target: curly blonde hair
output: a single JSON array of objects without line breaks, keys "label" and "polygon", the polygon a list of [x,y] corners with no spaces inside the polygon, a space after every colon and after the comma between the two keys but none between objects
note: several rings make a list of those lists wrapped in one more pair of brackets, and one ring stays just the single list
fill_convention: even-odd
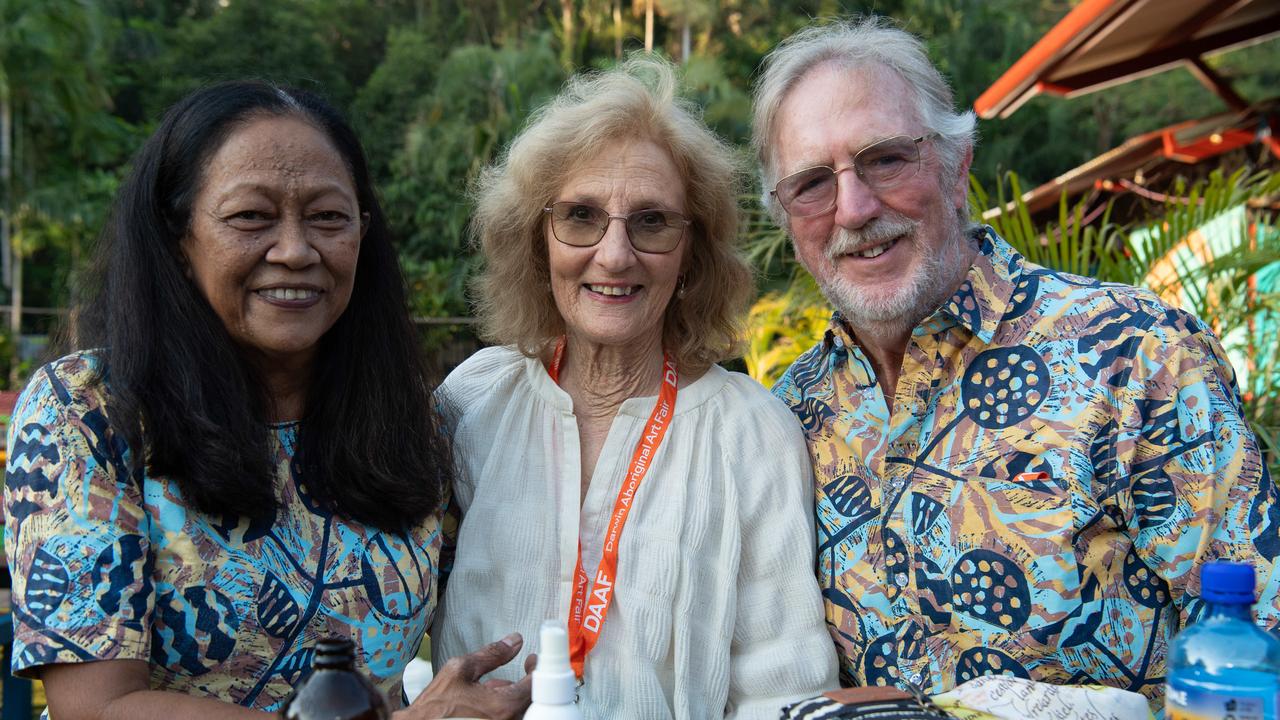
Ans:
[{"label": "curly blonde hair", "polygon": [[531,358],[544,355],[553,341],[565,332],[564,322],[552,296],[543,210],[581,164],[620,139],[647,140],[669,151],[684,183],[691,244],[683,297],[673,297],[664,314],[663,343],[683,370],[699,371],[736,354],[743,335],[743,318],[753,292],[753,275],[737,249],[739,163],[732,149],[703,124],[695,107],[676,95],[676,75],[669,62],[646,56],[631,59],[608,71],[579,75],[569,80],[558,96],[539,109],[497,162],[482,171],[474,188],[476,211],[471,224],[472,244],[481,251],[485,265],[471,286],[483,340],[516,347]]}]

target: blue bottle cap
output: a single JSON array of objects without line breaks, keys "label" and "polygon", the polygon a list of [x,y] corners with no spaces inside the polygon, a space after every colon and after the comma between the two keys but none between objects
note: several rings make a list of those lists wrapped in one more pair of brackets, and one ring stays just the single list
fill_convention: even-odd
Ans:
[{"label": "blue bottle cap", "polygon": [[1248,564],[1220,561],[1204,564],[1201,569],[1201,596],[1204,601],[1216,603],[1254,604],[1255,573],[1254,568]]}]

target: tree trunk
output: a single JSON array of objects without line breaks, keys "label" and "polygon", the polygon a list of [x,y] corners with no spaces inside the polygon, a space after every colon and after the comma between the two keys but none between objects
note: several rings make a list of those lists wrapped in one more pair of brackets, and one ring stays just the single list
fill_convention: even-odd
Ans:
[{"label": "tree trunk", "polygon": [[576,44],[574,14],[574,0],[560,0],[562,28],[563,34],[562,38],[563,42],[561,62],[567,70],[571,72],[575,65],[574,58]]},{"label": "tree trunk", "polygon": [[20,252],[15,252],[12,264],[12,276],[10,330],[12,353],[8,383],[9,389],[19,389],[22,379],[19,367],[20,362],[21,328],[23,301],[22,285],[23,261]]},{"label": "tree trunk", "polygon": [[6,287],[11,286],[10,212],[13,206],[11,181],[12,175],[12,152],[11,145],[12,131],[11,108],[7,95],[0,98],[0,190],[3,194],[0,204],[0,267],[3,283]]},{"label": "tree trunk", "polygon": [[614,0],[612,8],[615,36],[615,55],[616,59],[621,60],[623,56],[623,32],[621,8],[621,0]]},{"label": "tree trunk", "polygon": [[690,24],[687,16],[683,21],[681,43],[681,64],[687,64],[691,53],[691,37]]},{"label": "tree trunk", "polygon": [[652,53],[654,37],[654,0],[646,0],[645,9],[645,53]]}]

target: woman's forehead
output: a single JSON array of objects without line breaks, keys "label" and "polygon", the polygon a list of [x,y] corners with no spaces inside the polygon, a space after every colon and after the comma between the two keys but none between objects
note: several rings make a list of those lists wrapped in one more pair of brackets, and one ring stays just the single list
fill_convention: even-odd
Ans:
[{"label": "woman's forehead", "polygon": [[271,116],[252,120],[235,129],[208,160],[201,189],[217,193],[224,193],[236,190],[254,190],[266,192],[314,192],[324,188],[354,194],[354,180],[343,156],[327,135],[312,124],[291,116]]}]

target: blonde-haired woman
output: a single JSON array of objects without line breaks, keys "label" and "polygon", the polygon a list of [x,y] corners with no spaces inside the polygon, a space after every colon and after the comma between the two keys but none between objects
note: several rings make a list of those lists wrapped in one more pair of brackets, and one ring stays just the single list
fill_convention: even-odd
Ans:
[{"label": "blonde-haired woman", "polygon": [[[432,642],[438,664],[497,632],[534,633],[544,619],[566,620],[586,718],[775,718],[784,702],[836,686],[835,661],[813,572],[810,464],[800,430],[786,408],[753,380],[714,365],[733,354],[751,289],[750,271],[736,252],[736,169],[732,153],[676,96],[673,70],[660,60],[632,60],[615,70],[575,78],[541,111],[479,183],[474,233],[487,265],[476,287],[484,335],[502,346],[485,349],[454,370],[442,387],[461,464],[454,492],[461,521],[457,553]],[[502,669],[493,678],[516,679]]]}]

